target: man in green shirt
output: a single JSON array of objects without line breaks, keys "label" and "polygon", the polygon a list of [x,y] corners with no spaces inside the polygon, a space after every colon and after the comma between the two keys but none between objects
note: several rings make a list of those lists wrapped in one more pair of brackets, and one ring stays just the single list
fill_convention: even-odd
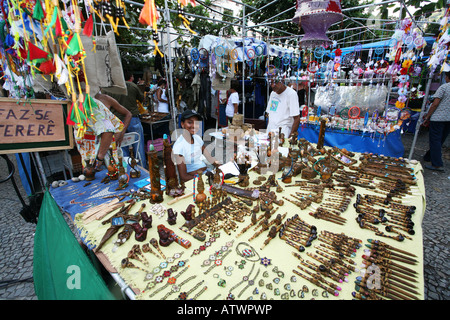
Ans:
[{"label": "man in green shirt", "polygon": [[[109,95],[115,99],[123,106],[131,112],[132,118],[126,132],[136,132],[140,135],[140,140],[138,148],[134,147],[133,148],[135,156],[137,157],[138,151],[143,162],[141,166],[147,169],[148,168],[145,150],[144,131],[140,119],[140,114],[139,107],[137,101],[143,102],[144,98],[144,95],[138,86],[134,82],[134,77],[132,73],[126,70],[125,69],[124,73],[127,89],[127,94],[117,94],[108,89],[102,89],[102,92]],[[124,156],[129,156],[129,152],[128,147],[124,147],[123,150]],[[121,114],[115,114],[121,119]]]}]

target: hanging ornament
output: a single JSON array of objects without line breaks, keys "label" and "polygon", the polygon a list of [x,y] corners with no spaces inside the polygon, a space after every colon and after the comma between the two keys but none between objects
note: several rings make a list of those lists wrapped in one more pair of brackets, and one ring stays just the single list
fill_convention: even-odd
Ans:
[{"label": "hanging ornament", "polygon": [[155,0],[146,0],[143,8],[141,12],[139,17],[139,21],[141,24],[148,25],[152,28],[152,39],[154,43],[155,47],[154,54],[158,53],[162,57],[164,56],[160,50],[159,51],[158,44],[159,40],[158,35],[157,20],[159,19],[159,15],[156,9]]},{"label": "hanging ornament", "polygon": [[196,32],[190,28],[190,24],[189,20],[185,17],[184,18],[183,12],[184,14],[183,8],[189,4],[191,4],[194,8],[196,5],[196,4],[194,0],[178,0],[178,7],[177,5],[178,17],[182,18],[183,24],[192,34],[196,35],[198,33]]},{"label": "hanging ornament", "polygon": [[342,19],[341,2],[340,0],[297,0],[296,8],[296,12],[292,21],[297,24],[302,28],[305,33],[299,44],[303,48],[313,48],[321,45],[326,47],[332,44],[332,41],[327,37],[326,32],[331,25],[341,20]]}]

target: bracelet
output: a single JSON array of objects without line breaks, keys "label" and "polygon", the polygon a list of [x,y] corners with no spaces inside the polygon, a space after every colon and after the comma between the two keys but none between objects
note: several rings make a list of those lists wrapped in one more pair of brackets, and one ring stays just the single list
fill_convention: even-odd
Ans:
[{"label": "bracelet", "polygon": [[198,276],[194,275],[181,282],[179,285],[174,285],[172,286],[172,290],[167,293],[161,300],[165,300],[172,294],[176,292],[180,291],[181,287],[183,286],[190,281],[196,278]]},{"label": "bracelet", "polygon": [[206,286],[205,286],[191,299],[194,300],[195,300],[209,288]]},{"label": "bracelet", "polygon": [[253,264],[251,269],[248,275],[243,277],[243,279],[229,290],[230,292],[237,288],[239,286],[243,283],[249,280],[249,278],[253,271],[255,266],[255,264]]},{"label": "bracelet", "polygon": [[202,280],[198,283],[192,288],[187,292],[181,292],[179,295],[178,300],[187,300],[188,295],[197,289],[205,280]]},{"label": "bracelet", "polygon": [[[176,279],[188,270],[189,266],[186,266],[185,268],[180,271],[177,275],[170,277],[166,284],[163,287],[159,288],[153,292],[149,295],[150,299],[152,297],[164,289],[170,284],[175,285]],[[147,285],[146,289],[149,288],[149,289],[155,287],[153,286],[157,283],[153,282],[151,282],[151,283],[155,284],[152,286],[150,286],[150,283]]]},{"label": "bracelet", "polygon": [[253,286],[255,283],[256,278],[259,276],[260,270],[259,268],[255,276],[252,280],[249,280],[247,286],[243,288],[239,294],[238,293],[238,298],[240,298],[243,293],[251,286]]},{"label": "bracelet", "polygon": [[222,264],[223,260],[231,251],[232,250],[227,250],[229,251],[226,251],[223,255],[221,259],[220,258],[216,259],[214,263],[204,272],[205,275],[211,271],[214,267],[219,266]]},{"label": "bracelet", "polygon": [[[251,262],[256,262],[260,260],[260,257],[258,253],[252,246],[247,243],[243,242],[242,242],[237,245],[236,249],[235,249],[237,254],[242,257]],[[239,249],[240,246],[246,246],[250,248],[246,248],[241,251]],[[257,258],[254,260],[249,258],[256,256]]]}]

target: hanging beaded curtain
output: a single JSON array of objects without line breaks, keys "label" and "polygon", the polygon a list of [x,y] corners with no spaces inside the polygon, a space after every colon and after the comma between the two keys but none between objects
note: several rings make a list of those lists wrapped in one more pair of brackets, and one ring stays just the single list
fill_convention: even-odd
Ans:
[{"label": "hanging beaded curtain", "polygon": [[331,40],[327,37],[326,32],[332,24],[341,20],[342,19],[341,2],[340,0],[297,0],[296,8],[296,12],[293,19],[293,22],[299,25],[303,30],[305,34],[300,42],[300,46],[303,48],[312,48],[320,46],[328,46],[331,44]]}]

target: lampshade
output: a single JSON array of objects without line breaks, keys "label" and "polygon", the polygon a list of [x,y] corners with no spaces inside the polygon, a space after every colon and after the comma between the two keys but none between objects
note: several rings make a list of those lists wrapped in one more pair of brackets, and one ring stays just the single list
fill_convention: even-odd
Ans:
[{"label": "lampshade", "polygon": [[304,48],[311,48],[323,45],[324,46],[330,45],[332,41],[327,37],[326,32],[332,24],[341,20],[342,19],[341,2],[340,0],[297,0],[296,11],[293,20],[293,22],[298,24],[303,30],[305,34],[300,42],[300,46]]}]

